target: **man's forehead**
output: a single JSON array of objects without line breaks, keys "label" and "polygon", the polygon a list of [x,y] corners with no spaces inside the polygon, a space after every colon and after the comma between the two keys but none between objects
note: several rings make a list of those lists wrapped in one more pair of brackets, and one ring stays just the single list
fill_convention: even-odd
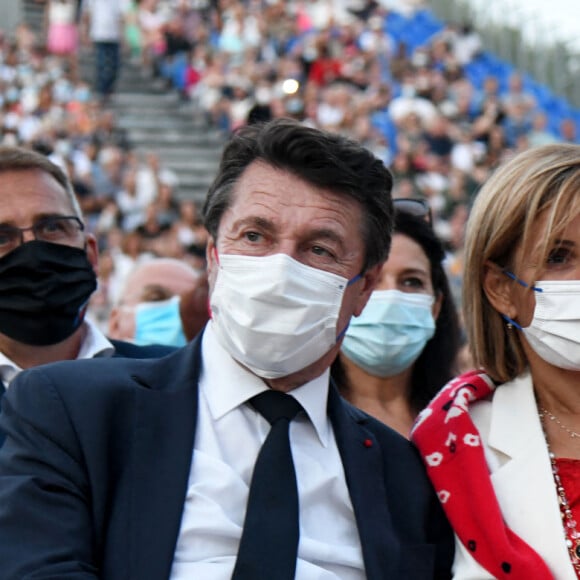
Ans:
[{"label": "man's forehead", "polygon": [[51,175],[38,169],[33,168],[29,169],[9,170],[0,172],[0,222],[23,221],[35,221],[44,217],[58,215],[74,215],[75,212],[68,194],[61,184]]},{"label": "man's forehead", "polygon": [[135,303],[152,300],[151,298],[147,299],[146,296],[164,295],[168,298],[174,295],[182,293],[192,289],[197,282],[197,275],[183,264],[183,269],[177,265],[164,265],[156,264],[155,267],[145,268],[140,271],[136,271],[128,281],[125,293],[124,303]]}]

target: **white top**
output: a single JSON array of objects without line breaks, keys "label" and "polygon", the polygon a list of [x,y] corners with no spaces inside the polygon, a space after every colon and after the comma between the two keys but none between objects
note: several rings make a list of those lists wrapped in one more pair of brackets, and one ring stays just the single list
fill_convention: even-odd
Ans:
[{"label": "white top", "polygon": [[[242,530],[250,482],[256,457],[270,427],[266,420],[245,402],[267,388],[263,381],[236,363],[219,343],[210,323],[204,333],[202,346],[203,368],[200,379],[199,410],[193,462],[170,580],[187,580],[194,577],[209,580],[228,580],[232,574]],[[301,414],[290,424],[290,439],[298,483],[300,514],[300,534],[296,578],[300,580],[363,580],[365,576],[360,542],[342,465],[332,428],[326,412],[329,379],[328,372],[291,392],[308,414]]]},{"label": "white top", "polygon": [[93,41],[102,42],[118,42],[121,40],[123,28],[123,20],[130,8],[130,4],[128,0],[82,0],[82,13],[88,13],[90,17],[90,37]]},{"label": "white top", "polygon": [[[544,559],[556,580],[577,580],[565,543],[559,506],[546,444],[535,400],[533,385],[529,374],[525,374],[495,389],[492,400],[480,400],[470,406],[469,412],[480,435],[494,491],[507,526],[538,553]],[[457,539],[453,573],[453,580],[493,580],[492,576],[477,563],[466,548]],[[493,537],[494,531],[489,529],[488,537]],[[478,505],[475,509],[485,509]]]},{"label": "white top", "polygon": [[[85,317],[84,323],[87,331],[86,331],[77,359],[88,359],[96,357],[111,357],[114,353],[114,347],[111,343],[92,321]],[[0,381],[8,388],[13,379],[23,370],[5,355],[0,350]]]},{"label": "white top", "polygon": [[76,2],[73,0],[67,0],[63,2],[59,0],[54,0],[49,2],[48,7],[48,20],[51,25],[75,25],[76,9]]}]

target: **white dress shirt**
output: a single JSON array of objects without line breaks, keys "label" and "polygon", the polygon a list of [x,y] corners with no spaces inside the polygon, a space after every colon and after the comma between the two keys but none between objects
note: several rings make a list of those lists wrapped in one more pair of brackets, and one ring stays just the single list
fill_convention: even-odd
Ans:
[{"label": "white dress shirt", "polygon": [[[219,343],[210,323],[203,336],[202,351],[203,366],[199,388],[199,410],[193,460],[180,530],[170,580],[187,580],[194,577],[209,580],[225,580],[231,577],[241,535],[252,472],[260,448],[271,427],[261,415],[245,402],[268,387],[264,382],[234,361]],[[322,376],[290,392],[305,409],[290,425],[290,439],[298,482],[300,513],[300,536],[296,574],[298,580],[363,580],[365,575],[359,536],[334,433],[326,412],[329,376],[328,370]]]},{"label": "white dress shirt", "polygon": [[[77,359],[87,359],[97,357],[107,357],[114,355],[114,347],[111,343],[92,321],[86,318],[84,322],[86,330]],[[20,367],[0,351],[0,379],[6,388],[8,388],[13,379],[23,370]]]}]

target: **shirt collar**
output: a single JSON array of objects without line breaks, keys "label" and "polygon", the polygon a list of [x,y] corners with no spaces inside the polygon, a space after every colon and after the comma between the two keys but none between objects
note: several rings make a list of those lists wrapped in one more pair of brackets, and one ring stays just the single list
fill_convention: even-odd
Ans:
[{"label": "shirt collar", "polygon": [[[236,362],[219,342],[210,322],[204,332],[202,340],[202,350],[203,364],[201,385],[207,384],[207,377],[211,377],[211,382],[204,392],[212,417],[217,420],[268,388],[264,381]],[[323,374],[311,381],[293,390],[289,394],[298,400],[306,412],[316,431],[321,444],[327,447],[331,428],[327,413],[327,404],[329,385],[329,368]]]},{"label": "shirt collar", "polygon": [[109,357],[113,355],[115,350],[112,344],[99,329],[87,316],[85,319],[85,326],[86,330],[77,359],[86,359],[98,357]]},{"label": "shirt collar", "polygon": [[23,370],[10,359],[0,351],[0,379],[6,388],[7,388],[18,373]]},{"label": "shirt collar", "polygon": [[[111,357],[114,353],[114,348],[111,343],[92,321],[85,317],[84,326],[85,324],[85,333],[77,359],[85,359],[97,357]],[[7,389],[11,381],[23,370],[3,353],[0,350],[0,378]]]}]

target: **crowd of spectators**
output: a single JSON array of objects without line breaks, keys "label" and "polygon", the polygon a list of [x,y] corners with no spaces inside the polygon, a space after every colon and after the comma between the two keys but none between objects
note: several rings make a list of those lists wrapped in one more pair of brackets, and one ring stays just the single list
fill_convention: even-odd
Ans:
[{"label": "crowd of spectators", "polygon": [[[347,134],[362,142],[391,168],[395,177],[394,196],[427,198],[433,212],[435,229],[447,245],[449,272],[457,301],[461,284],[463,229],[474,195],[496,166],[510,155],[541,142],[577,140],[575,119],[565,119],[556,131],[525,84],[523,76],[515,71],[507,81],[488,74],[477,87],[464,71],[484,50],[479,37],[468,25],[444,24],[426,40],[401,33],[401,23],[416,23],[418,14],[429,16],[428,3],[417,0],[131,0],[125,11],[123,57],[150,79],[158,78],[212,126],[227,134],[244,124],[281,116],[295,117],[306,124]],[[179,197],[179,178],[160,163],[157,151],[137,155],[126,132],[120,128],[112,109],[97,99],[92,84],[80,74],[77,59],[54,50],[55,39],[21,24],[11,35],[6,30],[0,40],[1,129],[3,143],[26,145],[43,151],[70,173],[91,231],[97,236],[101,252],[100,287],[93,300],[94,314],[104,323],[127,274],[135,264],[157,255],[187,260],[203,271],[206,235],[194,202]],[[50,6],[71,4],[70,0],[36,0]],[[81,2],[76,2],[76,24],[80,25]]]}]

